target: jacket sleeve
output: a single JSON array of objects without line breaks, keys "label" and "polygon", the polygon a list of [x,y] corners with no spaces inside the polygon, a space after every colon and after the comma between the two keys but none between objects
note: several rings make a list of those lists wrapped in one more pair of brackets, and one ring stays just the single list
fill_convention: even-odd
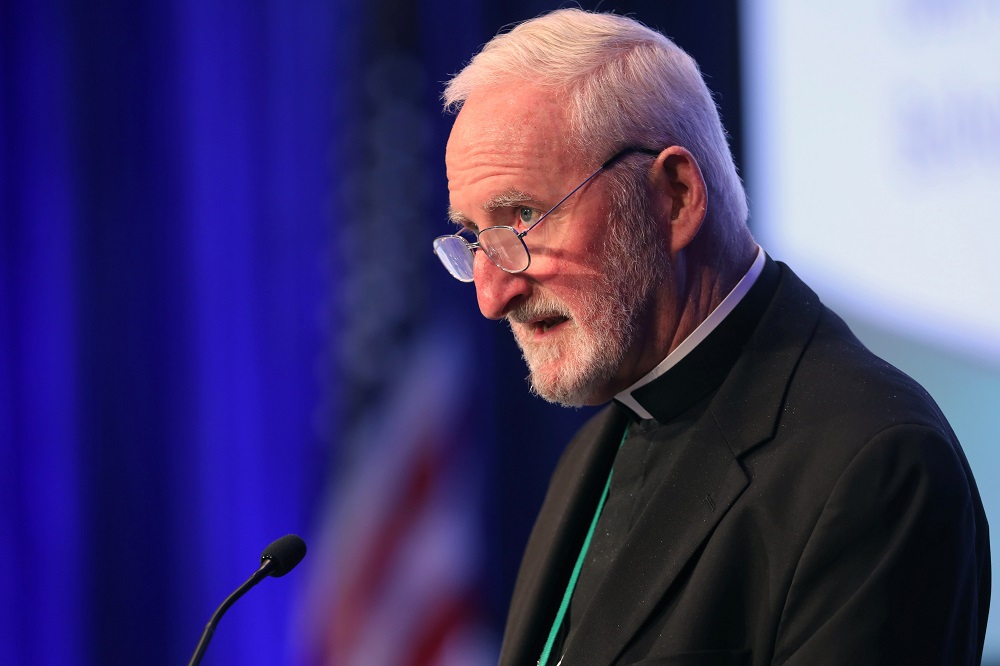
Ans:
[{"label": "jacket sleeve", "polygon": [[809,537],[789,587],[776,638],[774,663],[791,665],[858,664],[979,664],[990,585],[987,527],[971,474],[961,453],[944,434],[925,426],[897,425],[880,432],[859,451],[835,485]]}]

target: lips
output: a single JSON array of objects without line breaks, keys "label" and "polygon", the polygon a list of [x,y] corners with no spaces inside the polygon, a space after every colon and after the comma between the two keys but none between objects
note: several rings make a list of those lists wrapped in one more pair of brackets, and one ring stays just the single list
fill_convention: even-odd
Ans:
[{"label": "lips", "polygon": [[568,317],[557,315],[554,316],[535,320],[529,323],[531,329],[536,335],[548,333],[552,329],[568,321]]},{"label": "lips", "polygon": [[553,298],[536,297],[530,300],[521,303],[507,314],[506,318],[514,333],[522,341],[544,337],[554,334],[560,330],[565,324],[573,319],[572,314],[564,304]]},{"label": "lips", "polygon": [[540,317],[534,317],[529,320],[511,325],[516,328],[515,333],[522,341],[535,340],[552,335],[561,330],[562,325],[571,320],[569,316],[555,315]]}]

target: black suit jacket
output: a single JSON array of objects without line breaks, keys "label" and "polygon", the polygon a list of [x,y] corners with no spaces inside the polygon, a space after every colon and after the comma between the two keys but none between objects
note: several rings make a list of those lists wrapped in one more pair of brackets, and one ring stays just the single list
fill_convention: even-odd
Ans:
[{"label": "black suit jacket", "polygon": [[[934,402],[916,382],[870,353],[792,272],[769,259],[760,283],[771,282],[758,318],[715,387],[686,406],[681,417],[691,422],[682,435],[660,444],[676,449],[667,468],[655,470],[659,485],[587,608],[576,616],[563,652],[563,666],[625,664],[964,664],[980,662],[988,608],[990,583],[988,528],[975,482],[955,436]],[[510,607],[500,665],[536,664],[630,413],[614,402],[581,428],[560,459],[524,554]],[[659,419],[654,389],[648,409]]]}]

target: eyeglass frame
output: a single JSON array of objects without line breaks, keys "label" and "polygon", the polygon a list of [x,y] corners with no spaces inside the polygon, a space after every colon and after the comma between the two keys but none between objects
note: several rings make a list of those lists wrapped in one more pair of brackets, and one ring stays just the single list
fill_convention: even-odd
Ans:
[{"label": "eyeglass frame", "polygon": [[[509,269],[499,265],[487,251],[486,256],[497,268],[511,274],[515,274],[523,272],[529,268],[531,263],[531,254],[522,238],[600,173],[609,168],[628,155],[638,152],[657,157],[661,151],[656,149],[634,146],[629,146],[620,150],[607,160],[583,181],[561,199],[526,229],[520,232],[508,225],[496,225],[479,230],[477,237],[487,231],[494,229],[508,229],[514,233],[524,249],[527,260],[526,266],[519,269]],[[471,242],[466,238],[458,234],[445,234],[434,239],[434,253],[445,266],[451,276],[463,282],[473,282],[474,278],[466,280],[454,275],[437,252],[437,243],[442,240],[452,238],[460,239],[473,254],[481,248],[478,240]]]}]

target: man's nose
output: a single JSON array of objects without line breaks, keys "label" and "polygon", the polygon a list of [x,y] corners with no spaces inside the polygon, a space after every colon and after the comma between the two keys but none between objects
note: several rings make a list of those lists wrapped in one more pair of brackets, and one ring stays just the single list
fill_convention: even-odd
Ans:
[{"label": "man's nose", "polygon": [[476,288],[479,307],[484,317],[495,320],[503,317],[522,300],[526,297],[530,289],[529,278],[523,273],[509,273],[497,267],[481,250],[476,253],[474,264],[474,283]]}]

